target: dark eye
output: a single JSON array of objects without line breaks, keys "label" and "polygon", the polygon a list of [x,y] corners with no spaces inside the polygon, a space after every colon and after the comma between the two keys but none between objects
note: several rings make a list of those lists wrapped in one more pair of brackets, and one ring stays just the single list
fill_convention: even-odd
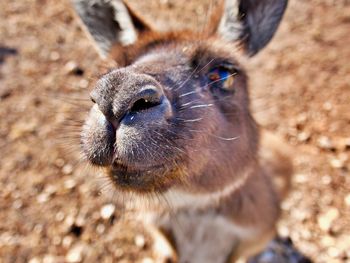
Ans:
[{"label": "dark eye", "polygon": [[228,91],[233,89],[235,78],[238,72],[234,69],[225,67],[216,67],[211,70],[208,74],[208,85],[215,87],[218,87],[224,90]]}]

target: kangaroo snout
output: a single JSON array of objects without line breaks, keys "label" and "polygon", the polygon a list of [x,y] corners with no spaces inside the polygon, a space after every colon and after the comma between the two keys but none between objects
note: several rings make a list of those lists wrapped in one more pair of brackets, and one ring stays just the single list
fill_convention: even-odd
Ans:
[{"label": "kangaroo snout", "polygon": [[153,121],[160,122],[165,120],[171,117],[172,113],[171,105],[160,84],[150,76],[145,74],[132,73],[124,70],[115,70],[101,78],[98,82],[95,88],[91,93],[91,98],[105,117],[114,127],[117,130],[121,124],[128,125],[146,125]]},{"label": "kangaroo snout", "polygon": [[[140,147],[149,143],[150,138],[154,137],[169,126],[169,121],[173,116],[173,111],[171,103],[166,95],[162,86],[158,81],[148,74],[136,72],[123,68],[114,70],[100,78],[97,83],[91,94],[91,98],[94,104],[84,125],[82,135],[82,147],[86,158],[93,164],[109,168],[114,181],[119,181],[119,184],[133,184],[130,178],[134,180],[141,180],[146,169],[158,170],[156,149],[149,147],[147,152],[140,151]],[[151,161],[146,163],[144,162],[146,154]],[[154,142],[154,147],[158,147]],[[119,179],[123,177],[123,181]]]}]

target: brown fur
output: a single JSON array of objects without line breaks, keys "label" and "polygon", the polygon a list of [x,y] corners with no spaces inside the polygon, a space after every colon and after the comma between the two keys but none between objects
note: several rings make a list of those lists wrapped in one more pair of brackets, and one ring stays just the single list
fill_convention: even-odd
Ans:
[{"label": "brown fur", "polygon": [[[118,64],[120,68],[114,68],[99,80],[91,95],[95,103],[83,128],[82,137],[82,146],[85,157],[93,164],[103,167],[123,199],[139,205],[143,221],[159,228],[171,236],[178,253],[178,260],[182,263],[188,262],[201,263],[234,261],[241,257],[246,257],[260,251],[275,234],[275,226],[280,213],[279,205],[289,188],[292,168],[286,148],[282,142],[262,131],[251,116],[247,75],[239,60],[244,52],[238,42],[234,44],[226,42],[213,33],[220,20],[215,16],[206,34],[187,32],[158,33],[147,30],[148,26],[140,27],[143,21],[137,18],[136,27],[140,29],[137,43],[126,46],[114,44],[110,55]],[[171,258],[176,261],[170,245],[163,238],[159,244],[163,244],[167,253],[159,258]],[[217,71],[228,75],[227,79],[211,80],[209,75]],[[157,237],[161,232],[153,231]],[[135,14],[131,13],[135,24]]]},{"label": "brown fur", "polygon": [[[264,148],[258,146],[259,137],[257,132],[258,128],[249,113],[249,99],[246,95],[246,78],[243,70],[237,63],[237,67],[242,70],[241,76],[236,80],[237,89],[241,89],[242,94],[234,94],[239,98],[242,110],[231,120],[240,119],[240,131],[230,130],[241,138],[235,143],[213,138],[202,134],[192,134],[192,139],[198,142],[196,146],[203,147],[211,150],[203,151],[201,155],[191,150],[194,146],[191,141],[184,142],[192,147],[181,146],[184,141],[180,139],[177,143],[177,147],[184,147],[183,150],[188,152],[183,156],[173,158],[176,163],[173,170],[171,163],[166,169],[159,172],[153,170],[153,176],[134,185],[130,184],[125,185],[116,180],[116,185],[122,192],[137,191],[147,193],[158,192],[167,194],[168,189],[174,189],[198,196],[202,193],[207,194],[223,189],[227,185],[239,180],[248,169],[249,175],[240,188],[206,204],[200,208],[208,210],[215,209],[216,213],[241,228],[255,229],[256,233],[245,240],[240,240],[232,256],[235,259],[243,255],[249,255],[260,250],[268,239],[273,237],[275,224],[279,214],[279,196],[283,196],[273,184],[276,178],[283,180],[284,188],[288,186],[291,167],[287,157],[279,149],[283,145],[269,137],[263,136]],[[162,79],[163,72],[177,64],[178,63],[170,58],[175,55],[175,51],[189,46],[185,57],[190,61],[199,60],[200,68],[214,57],[220,61],[234,58],[232,52],[215,39],[211,40],[209,45],[208,40],[203,40],[194,46],[190,43],[197,37],[188,33],[180,34],[154,34],[144,35],[136,45],[127,48],[117,47],[113,50],[113,54],[124,54],[123,65],[135,64],[136,72],[145,72],[152,75],[159,75],[157,79]],[[226,124],[220,124],[221,117],[214,112],[206,111],[207,116],[201,117],[208,120],[203,122],[207,127],[191,124],[194,129],[203,129],[214,134],[215,126],[222,126]],[[152,60],[148,62],[144,55],[149,56],[150,52],[164,50],[169,51],[169,60],[164,64],[156,64]],[[166,228],[171,232],[176,232],[171,223]],[[186,74],[178,83],[183,83],[190,72]],[[211,149],[221,149],[220,153],[212,153]],[[167,205],[160,203],[158,209],[162,207],[166,210]],[[197,160],[189,165],[188,160]],[[168,97],[175,97],[179,95],[172,94]],[[176,204],[170,204],[174,207],[176,214]],[[113,180],[113,173],[108,172]],[[125,80],[126,85],[132,82]],[[162,139],[161,145],[167,142]],[[224,137],[230,134],[220,134]],[[198,117],[191,114],[191,118]],[[226,161],[226,156],[231,156]],[[227,145],[232,144],[233,148]],[[239,53],[238,49],[235,53]]]},{"label": "brown fur", "polygon": [[165,45],[168,43],[172,43],[188,41],[196,40],[197,41],[206,39],[201,34],[190,31],[170,32],[165,32],[165,33],[154,31],[147,31],[140,33],[138,40],[135,44],[129,46],[115,45],[111,48],[110,58],[116,61],[120,67],[130,65],[135,59],[143,54],[145,54],[155,46]]}]

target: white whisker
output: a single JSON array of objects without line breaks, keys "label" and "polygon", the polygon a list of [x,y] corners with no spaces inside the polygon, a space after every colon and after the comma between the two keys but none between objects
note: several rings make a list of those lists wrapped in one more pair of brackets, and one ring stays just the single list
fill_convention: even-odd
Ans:
[{"label": "white whisker", "polygon": [[192,91],[190,92],[189,92],[179,95],[179,98],[183,97],[196,93],[196,91]]},{"label": "white whisker", "polygon": [[214,105],[215,104],[199,104],[201,105],[196,105],[189,107],[190,109],[199,108],[210,107]]},{"label": "white whisker", "polygon": [[204,118],[190,119],[185,119],[177,118],[177,119],[182,121],[185,122],[196,122],[201,120]]},{"label": "white whisker", "polygon": [[190,102],[185,103],[181,105],[180,106],[180,107],[184,107],[189,105],[193,103],[194,103],[194,101],[190,101]]},{"label": "white whisker", "polygon": [[224,137],[209,133],[205,131],[197,130],[190,129],[189,131],[192,132],[204,133],[208,134],[208,135],[216,138],[219,139],[227,141],[233,141],[239,139],[240,136],[230,137]]},{"label": "white whisker", "polygon": [[239,136],[233,137],[228,137],[228,138],[215,135],[210,135],[219,139],[221,139],[227,141],[233,141],[239,139]]}]

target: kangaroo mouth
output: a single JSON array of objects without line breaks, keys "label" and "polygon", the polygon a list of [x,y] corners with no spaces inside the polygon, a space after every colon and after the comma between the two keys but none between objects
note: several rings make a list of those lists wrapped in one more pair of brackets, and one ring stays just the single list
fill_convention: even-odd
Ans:
[{"label": "kangaroo mouth", "polygon": [[159,165],[150,167],[137,167],[123,164],[118,161],[114,161],[111,166],[107,168],[107,173],[109,177],[117,188],[123,190],[142,193],[153,192],[159,192],[167,190],[170,186],[170,180],[172,171],[163,165]]}]

